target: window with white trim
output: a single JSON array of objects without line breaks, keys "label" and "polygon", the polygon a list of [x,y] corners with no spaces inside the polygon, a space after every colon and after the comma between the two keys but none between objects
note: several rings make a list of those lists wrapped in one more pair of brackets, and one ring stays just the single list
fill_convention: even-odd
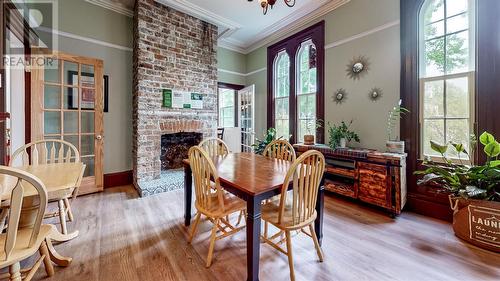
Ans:
[{"label": "window with white trim", "polygon": [[315,57],[316,48],[311,39],[307,41],[302,43],[298,51],[297,56],[297,114],[298,121],[297,126],[297,138],[299,142],[303,142],[304,135],[316,135],[316,105],[317,83],[317,71],[316,60],[310,58]]},{"label": "window with white trim", "polygon": [[278,136],[283,136],[283,138],[288,139],[290,136],[289,107],[290,85],[290,59],[286,51],[282,50],[276,57],[274,64],[274,100],[275,108],[274,106],[275,114],[275,128]]},{"label": "window with white trim", "polygon": [[235,101],[236,91],[232,89],[223,88],[219,88],[219,97],[218,104],[219,110],[218,127],[235,127]]},{"label": "window with white trim", "polygon": [[[419,38],[420,110],[420,134],[421,138],[420,153],[422,158],[427,157],[440,156],[430,148],[430,140],[441,144],[454,143],[461,143],[465,145],[468,152],[470,136],[473,132],[474,112],[475,31],[474,0],[427,0],[423,5],[420,12],[419,27],[420,32]],[[453,149],[448,149],[448,157],[458,158]],[[465,159],[468,157],[462,154],[460,159]]]}]

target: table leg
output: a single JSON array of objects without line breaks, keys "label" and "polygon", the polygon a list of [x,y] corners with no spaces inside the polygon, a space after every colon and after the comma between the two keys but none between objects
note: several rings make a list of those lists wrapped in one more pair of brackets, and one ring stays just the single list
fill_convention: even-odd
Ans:
[{"label": "table leg", "polygon": [[189,226],[191,221],[191,214],[192,194],[192,173],[191,168],[189,165],[185,165],[185,175],[184,180],[185,184],[184,188],[185,206],[185,226]]},{"label": "table leg", "polygon": [[320,245],[322,244],[323,230],[323,225],[324,205],[324,187],[323,183],[322,183],[319,188],[317,198],[316,207],[317,217],[315,221],[315,230],[318,241]]},{"label": "table leg", "polygon": [[260,247],[261,216],[261,200],[258,200],[254,197],[250,197],[247,201],[247,220],[246,224],[247,246],[247,280],[255,281],[259,279],[259,269]]}]

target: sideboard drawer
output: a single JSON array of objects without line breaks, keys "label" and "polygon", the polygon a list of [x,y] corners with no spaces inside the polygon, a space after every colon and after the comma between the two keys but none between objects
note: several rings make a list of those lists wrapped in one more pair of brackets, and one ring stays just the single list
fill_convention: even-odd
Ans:
[{"label": "sideboard drawer", "polygon": [[358,196],[360,200],[377,205],[383,207],[387,208],[391,206],[391,194],[389,177],[388,172],[387,166],[368,163],[359,163],[359,177]]}]

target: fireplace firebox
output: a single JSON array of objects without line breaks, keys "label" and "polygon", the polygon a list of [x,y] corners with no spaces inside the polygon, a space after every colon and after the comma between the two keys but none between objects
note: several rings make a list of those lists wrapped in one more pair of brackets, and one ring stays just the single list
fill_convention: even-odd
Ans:
[{"label": "fireplace firebox", "polygon": [[179,132],[177,133],[165,134],[161,136],[161,153],[160,157],[161,163],[161,170],[165,171],[166,170],[183,168],[182,160],[187,158],[189,149],[193,146],[198,145],[201,141],[203,137],[203,133],[191,132]]}]

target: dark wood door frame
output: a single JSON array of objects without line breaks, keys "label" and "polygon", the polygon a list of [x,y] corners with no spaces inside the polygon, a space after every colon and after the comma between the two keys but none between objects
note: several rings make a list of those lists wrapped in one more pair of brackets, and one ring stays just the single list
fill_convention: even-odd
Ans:
[{"label": "dark wood door frame", "polygon": [[[447,220],[451,220],[452,214],[449,204],[447,193],[444,189],[434,186],[417,186],[417,177],[413,174],[419,167],[421,162],[419,158],[420,135],[419,118],[419,74],[418,70],[419,64],[419,33],[419,13],[425,0],[400,0],[400,7],[401,23],[400,27],[401,45],[401,78],[400,91],[404,106],[412,112],[402,119],[400,132],[402,138],[405,142],[408,155],[407,167],[408,201],[408,208],[425,215]],[[498,80],[500,65],[500,16],[500,0],[481,0],[476,2],[476,75],[475,88],[476,103],[475,130],[477,134],[487,130],[496,136],[500,136],[500,120],[496,117],[500,102],[500,84]],[[483,157],[478,157],[479,162],[484,161]]]},{"label": "dark wood door frame", "polygon": [[[218,82],[218,88],[231,89],[235,91],[234,107],[235,107],[234,113],[235,117],[235,122],[234,126],[237,127],[239,126],[238,122],[239,118],[238,113],[238,105],[239,107],[238,100],[238,91],[246,87],[243,85],[234,84],[222,82]],[[219,100],[217,96],[217,105],[219,104]],[[217,111],[217,117],[219,113],[219,111],[218,109]],[[220,107],[218,106],[217,106],[217,109]]]},{"label": "dark wood door frame", "polygon": [[[290,58],[290,82],[289,105],[290,131],[292,136],[290,142],[295,143],[297,134],[297,125],[296,80],[297,82],[295,64],[297,51],[300,47],[301,43],[310,39],[316,45],[317,67],[317,83],[316,106],[316,116],[317,120],[324,120],[325,105],[324,100],[325,85],[324,81],[325,69],[325,52],[324,48],[325,42],[324,36],[325,32],[325,22],[321,21],[297,33],[268,47],[267,54],[267,89],[268,93],[267,102],[267,124],[268,128],[275,126],[274,95],[274,86],[273,82],[274,72],[274,59],[279,52],[285,50]],[[317,142],[324,143],[324,127],[317,129],[316,136]]]}]

